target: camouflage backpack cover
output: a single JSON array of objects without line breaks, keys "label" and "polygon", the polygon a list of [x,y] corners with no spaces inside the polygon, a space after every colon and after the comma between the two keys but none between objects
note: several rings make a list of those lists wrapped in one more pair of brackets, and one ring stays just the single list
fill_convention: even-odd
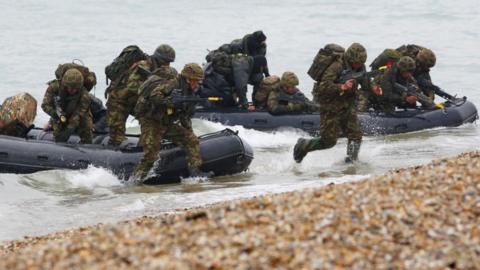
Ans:
[{"label": "camouflage backpack cover", "polygon": [[257,103],[254,105],[261,106],[266,106],[266,103],[268,99],[269,94],[273,91],[277,91],[277,90],[280,86],[280,78],[277,76],[271,76],[264,78],[260,84],[259,88],[255,94],[255,98],[254,103]]},{"label": "camouflage backpack cover", "polygon": [[24,137],[28,131],[30,126],[32,126],[34,120],[36,115],[37,102],[35,98],[28,93],[24,92],[8,98],[2,103],[0,110],[0,133],[4,135],[15,136],[20,137]]},{"label": "camouflage backpack cover", "polygon": [[72,62],[72,63],[59,64],[56,70],[55,71],[55,76],[57,80],[61,80],[66,71],[73,68],[77,69],[82,75],[84,79],[84,83],[83,84],[85,88],[89,91],[96,85],[96,77],[95,73],[90,71],[88,68],[83,65]]},{"label": "camouflage backpack cover", "polygon": [[331,43],[326,45],[325,47],[320,49],[314,59],[312,64],[307,72],[312,79],[316,81],[320,80],[323,74],[328,67],[337,59],[342,56],[345,50],[342,46],[335,44]]},{"label": "camouflage backpack cover", "polygon": [[382,67],[390,67],[395,63],[402,57],[402,53],[397,50],[393,49],[385,49],[381,54],[374,59],[370,65],[373,71],[374,70],[380,69]]},{"label": "camouflage backpack cover", "polygon": [[119,55],[107,66],[105,68],[105,72],[108,86],[108,79],[112,82],[119,82],[133,64],[139,61],[147,59],[147,54],[144,53],[138,46],[134,45],[130,45],[123,49]]}]

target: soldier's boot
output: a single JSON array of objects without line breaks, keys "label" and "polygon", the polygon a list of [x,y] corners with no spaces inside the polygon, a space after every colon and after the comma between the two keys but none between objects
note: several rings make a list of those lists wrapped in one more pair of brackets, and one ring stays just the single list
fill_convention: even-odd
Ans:
[{"label": "soldier's boot", "polygon": [[194,168],[192,167],[188,169],[189,171],[189,177],[198,178],[212,178],[214,176],[214,172],[211,171],[207,172],[200,171],[198,168]]},{"label": "soldier's boot", "polygon": [[347,163],[351,163],[357,160],[358,160],[359,150],[360,152],[361,141],[359,140],[348,140],[347,149],[347,157],[345,158],[345,162]]},{"label": "soldier's boot", "polygon": [[294,148],[293,155],[294,159],[297,163],[301,163],[303,159],[307,154],[308,152],[308,147],[307,149],[308,144],[308,140],[303,138],[299,138]]}]

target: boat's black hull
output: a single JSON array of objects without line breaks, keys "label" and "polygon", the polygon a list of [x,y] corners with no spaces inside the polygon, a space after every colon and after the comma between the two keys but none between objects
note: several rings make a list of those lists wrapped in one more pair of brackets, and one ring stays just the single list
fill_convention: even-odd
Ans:
[{"label": "boat's black hull", "polygon": [[[468,101],[464,100],[453,104],[447,102],[444,110],[433,110],[411,109],[403,111],[398,111],[393,114],[388,115],[371,112],[358,114],[364,135],[379,135],[403,133],[438,127],[458,126],[467,123],[475,121],[478,117],[475,105]],[[312,134],[318,134],[320,123],[320,118],[318,113],[313,113],[286,115],[272,115],[266,111],[227,110],[199,109],[193,117],[221,123],[227,125],[240,125],[247,128],[266,131],[273,130],[284,127],[290,127],[304,130]]]},{"label": "boat's black hull", "polygon": [[[0,136],[0,173],[31,173],[44,170],[59,169],[83,169],[91,165],[109,169],[121,179],[128,179],[142,155],[142,149],[135,146],[138,139],[130,136],[122,148],[114,148],[104,145],[108,139],[106,135],[97,136],[92,145],[78,145],[78,137],[73,136],[67,144],[58,144],[51,142],[52,138],[51,133],[46,133],[40,130],[31,130],[27,140],[6,136]],[[247,169],[253,158],[253,152],[250,146],[246,143],[231,130],[227,129],[219,132],[205,135],[200,137],[200,148],[203,161],[202,171],[214,171],[216,176],[239,173]],[[164,143],[160,155],[160,161],[155,164],[154,175],[144,183],[149,184],[159,184],[175,182],[188,175],[187,164],[185,158],[185,152],[180,148],[168,143]]]}]

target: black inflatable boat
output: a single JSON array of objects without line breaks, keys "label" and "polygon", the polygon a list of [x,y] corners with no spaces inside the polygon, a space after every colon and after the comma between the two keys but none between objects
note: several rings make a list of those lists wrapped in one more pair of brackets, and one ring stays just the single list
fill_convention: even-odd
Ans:
[{"label": "black inflatable boat", "polygon": [[[474,104],[463,98],[452,102],[446,101],[444,110],[427,110],[420,108],[413,109],[399,110],[391,114],[372,112],[359,113],[359,120],[365,135],[379,135],[403,133],[438,127],[458,126],[467,123],[474,122],[478,117],[477,110]],[[194,117],[233,126],[240,125],[247,128],[266,131],[273,130],[284,127],[289,127],[301,129],[313,135],[318,134],[320,123],[320,118],[318,113],[293,114],[289,115],[273,115],[266,111],[250,111],[234,109],[226,109],[198,108]]]},{"label": "black inflatable boat", "polygon": [[[72,136],[68,143],[53,143],[51,133],[36,129],[30,131],[26,139],[7,136],[0,136],[0,173],[31,173],[44,170],[59,169],[84,169],[90,165],[107,168],[121,179],[128,179],[142,155],[142,149],[136,146],[138,138],[131,136],[118,148],[107,146],[108,135],[95,136],[93,144],[87,145],[78,144],[79,140],[78,136]],[[218,132],[204,135],[199,137],[200,141],[201,155],[203,160],[202,171],[213,171],[218,176],[243,172],[248,168],[253,158],[253,152],[250,146],[239,137],[236,132],[228,129]],[[154,164],[154,175],[146,180],[144,184],[160,184],[176,182],[182,177],[188,176],[187,166],[185,158],[185,152],[171,143],[163,143],[159,161]]]}]

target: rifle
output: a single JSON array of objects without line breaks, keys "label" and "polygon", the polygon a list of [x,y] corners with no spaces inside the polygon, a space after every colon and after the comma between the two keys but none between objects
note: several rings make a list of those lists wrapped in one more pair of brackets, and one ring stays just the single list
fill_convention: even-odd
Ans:
[{"label": "rifle", "polygon": [[433,84],[430,80],[426,78],[420,77],[417,81],[418,85],[422,88],[433,89],[435,94],[453,103],[455,103],[460,100],[465,100],[466,98],[467,97],[462,98],[458,98],[448,93],[447,93],[442,89],[436,85]]},{"label": "rifle", "polygon": [[57,117],[58,115],[58,120],[59,124],[64,124],[68,121],[67,120],[66,114],[61,107],[61,100],[60,96],[55,96],[54,98],[54,102],[56,113]]},{"label": "rifle", "polygon": [[368,72],[366,71],[361,71],[355,72],[351,70],[344,70],[336,81],[337,83],[341,83],[342,84],[349,80],[353,79],[357,81],[361,80],[362,79],[368,79],[376,76],[383,73],[385,71],[383,70],[373,70]]},{"label": "rifle", "polygon": [[[310,112],[314,112],[319,111],[320,107],[320,105],[313,102],[307,99],[303,100],[298,99],[296,98],[297,94],[292,95],[280,94],[279,98],[278,99],[279,103],[285,102],[286,103],[290,102],[302,105],[306,105],[308,111]],[[302,97],[304,97],[303,95],[302,93]]]},{"label": "rifle", "polygon": [[405,86],[396,82],[394,85],[395,90],[402,91],[400,92],[406,93],[407,96],[413,96],[417,97],[417,100],[423,105],[429,108],[438,108],[443,109],[443,106],[440,104],[436,104],[433,102],[426,96],[422,93],[418,91],[418,87],[416,85],[409,83]]}]

